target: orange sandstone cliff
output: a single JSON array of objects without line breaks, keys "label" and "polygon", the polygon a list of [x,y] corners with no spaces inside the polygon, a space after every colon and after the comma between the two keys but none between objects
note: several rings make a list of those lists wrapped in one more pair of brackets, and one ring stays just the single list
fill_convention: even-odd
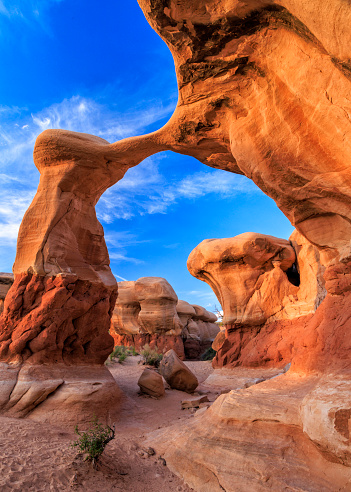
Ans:
[{"label": "orange sandstone cliff", "polygon": [[303,342],[293,355],[289,372],[246,389],[237,389],[219,398],[206,413],[194,418],[187,427],[154,436],[154,447],[165,456],[168,466],[198,490],[215,492],[223,490],[347,490],[351,482],[350,424],[351,360],[351,162],[351,124],[350,3],[343,0],[241,0],[138,0],[149,22],[166,42],[174,57],[180,96],[175,113],[165,127],[153,134],[110,144],[96,137],[49,130],[38,137],[34,157],[41,174],[38,192],[24,218],[18,240],[14,285],[7,295],[0,323],[0,355],[3,384],[0,396],[1,413],[38,418],[50,418],[94,406],[94,394],[108,413],[118,399],[118,392],[101,364],[113,343],[107,332],[117,289],[109,270],[102,230],[95,218],[94,205],[103,191],[121,178],[127,169],[153,153],[167,149],[193,156],[207,165],[248,176],[269,195],[297,229],[319,251],[327,294],[303,329]]}]

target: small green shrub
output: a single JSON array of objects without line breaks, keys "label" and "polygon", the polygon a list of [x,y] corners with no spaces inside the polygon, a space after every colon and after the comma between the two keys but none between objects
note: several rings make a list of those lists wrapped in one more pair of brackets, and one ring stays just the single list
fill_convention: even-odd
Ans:
[{"label": "small green shrub", "polygon": [[91,421],[91,426],[86,432],[80,432],[77,424],[75,428],[75,432],[79,437],[76,441],[71,444],[72,448],[76,447],[83,453],[87,454],[86,460],[92,462],[94,466],[95,464],[103,452],[106,446],[115,436],[115,429],[107,425],[105,426],[101,424],[96,416],[94,415]]},{"label": "small green shrub", "polygon": [[200,360],[205,361],[212,361],[216,354],[216,351],[211,347],[210,347],[200,356]]},{"label": "small green shrub", "polygon": [[151,349],[149,345],[147,344],[141,349],[141,354],[143,358],[143,364],[145,365],[149,365],[153,366],[158,367],[163,357],[163,355],[158,353],[157,350]]},{"label": "small green shrub", "polygon": [[118,346],[114,346],[114,351],[110,354],[109,358],[111,362],[117,359],[119,363],[122,363],[129,355],[133,355],[134,356],[139,354],[135,351],[135,347]]}]

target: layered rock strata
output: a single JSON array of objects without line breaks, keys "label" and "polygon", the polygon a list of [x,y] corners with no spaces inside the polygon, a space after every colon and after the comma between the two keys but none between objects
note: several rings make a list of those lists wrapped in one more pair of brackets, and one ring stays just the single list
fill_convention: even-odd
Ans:
[{"label": "layered rock strata", "polygon": [[[172,118],[166,126],[154,134],[111,144],[95,137],[59,131],[46,131],[38,138],[34,158],[42,176],[37,194],[23,221],[18,240],[13,299],[19,298],[25,289],[16,276],[28,276],[25,286],[33,280],[27,296],[34,312],[42,281],[38,278],[77,275],[79,281],[100,284],[105,311],[116,292],[116,287],[111,274],[101,228],[96,220],[94,205],[103,191],[121,178],[126,170],[157,151],[170,150],[190,155],[211,166],[247,176],[275,201],[299,232],[320,251],[327,291],[327,295],[304,328],[302,345],[296,348],[289,373],[249,389],[224,396],[205,413],[206,419],[183,429],[182,437],[174,441],[168,438],[167,464],[201,490],[245,490],[254,487],[258,490],[293,488],[316,490],[347,489],[350,482],[349,435],[350,353],[351,213],[350,34],[351,9],[348,2],[337,0],[323,3],[317,0],[250,0],[246,2],[163,0],[138,0],[148,20],[167,43],[174,57],[179,89],[179,102]],[[21,318],[21,303],[9,305],[6,299],[0,329],[6,362],[3,379],[9,379],[16,367],[33,369],[28,362],[18,362],[35,353],[30,348],[13,345],[13,334]],[[55,400],[58,413],[65,383],[41,403],[45,392],[39,397],[25,391],[20,399],[29,408]],[[10,400],[15,404],[16,384],[9,383],[10,392],[1,399],[3,409]],[[28,325],[35,339],[45,326]],[[85,300],[87,313],[94,306],[87,295]],[[65,366],[66,375],[80,365]],[[9,321],[14,319],[12,333],[8,332]],[[22,373],[26,381],[37,381]],[[50,295],[60,295],[60,287]],[[53,373],[58,366],[50,365]],[[106,327],[106,346],[109,340]]]},{"label": "layered rock strata", "polygon": [[210,285],[217,297],[223,309],[223,324],[226,332],[219,334],[213,345],[217,353],[213,362],[214,367],[263,366],[283,367],[292,360],[294,351],[303,338],[306,325],[326,294],[318,250],[295,230],[290,241],[260,234],[250,233],[242,234],[233,238],[206,240],[199,244],[191,253],[188,260],[188,268],[191,274]]},{"label": "layered rock strata", "polygon": [[220,329],[214,322],[217,317],[200,306],[194,306],[184,301],[179,300],[171,285],[165,279],[158,277],[145,277],[134,281],[124,281],[118,283],[119,294],[113,313],[110,332],[114,339],[115,345],[133,346],[139,351],[147,344],[161,353],[173,349],[181,359],[187,358],[198,358],[211,344]]}]

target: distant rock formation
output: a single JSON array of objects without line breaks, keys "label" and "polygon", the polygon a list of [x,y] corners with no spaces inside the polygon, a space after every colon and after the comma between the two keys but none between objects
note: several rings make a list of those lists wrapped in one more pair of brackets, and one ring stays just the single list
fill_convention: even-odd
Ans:
[{"label": "distant rock formation", "polygon": [[116,345],[134,346],[138,351],[146,344],[162,353],[173,349],[181,359],[187,358],[197,358],[209,347],[219,331],[219,327],[214,323],[217,319],[216,315],[199,306],[191,305],[185,301],[178,301],[178,297],[171,286],[163,277],[144,277],[134,281],[124,281],[118,283],[118,295],[113,314],[110,332],[114,339]]},{"label": "distant rock formation", "polygon": [[9,273],[0,272],[0,316],[2,312],[4,304],[4,300],[7,294],[7,293],[12,285],[14,280],[14,278],[13,274]]}]

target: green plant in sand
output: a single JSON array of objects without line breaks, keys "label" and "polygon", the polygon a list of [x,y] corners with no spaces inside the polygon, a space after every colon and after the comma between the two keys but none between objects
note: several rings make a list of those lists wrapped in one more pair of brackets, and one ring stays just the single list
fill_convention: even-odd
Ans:
[{"label": "green plant in sand", "polygon": [[91,421],[91,425],[89,429],[85,431],[79,431],[77,424],[75,428],[75,433],[80,437],[70,445],[74,448],[77,447],[81,452],[87,455],[85,460],[92,462],[94,466],[104,450],[106,446],[111,440],[115,438],[115,428],[107,425],[105,426],[99,422],[98,418],[94,415]]},{"label": "green plant in sand", "polygon": [[142,348],[141,352],[142,358],[143,356],[143,361],[144,365],[149,365],[153,366],[158,367],[163,357],[164,356],[156,351],[158,350],[151,349],[149,345],[147,344]]}]

